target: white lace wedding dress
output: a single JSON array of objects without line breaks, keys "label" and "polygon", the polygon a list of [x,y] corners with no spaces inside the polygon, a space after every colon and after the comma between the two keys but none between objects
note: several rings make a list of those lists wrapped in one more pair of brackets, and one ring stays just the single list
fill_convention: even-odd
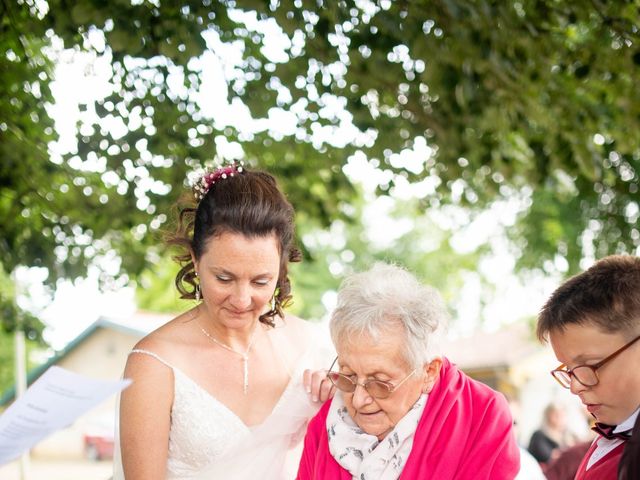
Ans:
[{"label": "white lace wedding dress", "polygon": [[[167,466],[167,479],[211,480],[216,479],[242,480],[247,479],[281,480],[295,478],[298,456],[292,453],[304,436],[307,421],[316,413],[319,405],[310,401],[302,382],[304,368],[318,369],[326,366],[327,350],[323,349],[319,352],[307,352],[297,362],[287,386],[269,417],[260,425],[249,427],[229,409],[177,368],[171,365],[154,353],[143,350],[132,350],[132,354],[150,355],[173,370],[174,376],[174,397],[171,415],[171,428],[169,436],[169,452]],[[114,480],[124,480],[119,445],[117,440],[114,455]]]}]

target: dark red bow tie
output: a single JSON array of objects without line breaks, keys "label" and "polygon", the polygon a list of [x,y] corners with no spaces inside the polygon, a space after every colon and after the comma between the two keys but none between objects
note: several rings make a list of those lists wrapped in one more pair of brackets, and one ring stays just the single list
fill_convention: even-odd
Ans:
[{"label": "dark red bow tie", "polygon": [[614,429],[618,426],[614,425],[609,425],[601,423],[596,422],[594,427],[591,429],[596,432],[602,436],[608,439],[613,439],[618,438],[626,441],[630,438],[632,433],[632,429],[624,431],[614,433]]}]

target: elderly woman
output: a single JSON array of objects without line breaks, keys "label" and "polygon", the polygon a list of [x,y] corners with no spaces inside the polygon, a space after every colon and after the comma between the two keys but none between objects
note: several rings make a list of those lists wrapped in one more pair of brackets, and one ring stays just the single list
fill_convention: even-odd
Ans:
[{"label": "elderly woman", "polygon": [[333,400],[327,402],[309,424],[297,479],[386,479],[483,480],[514,479],[519,469],[519,453],[512,427],[512,418],[505,398],[486,386],[467,377],[445,358],[435,355],[438,337],[446,322],[446,313],[442,300],[436,291],[420,284],[414,276],[399,267],[377,263],[370,271],[351,276],[343,283],[338,296],[338,303],[330,322],[331,335],[338,355],[326,377],[339,389]]}]

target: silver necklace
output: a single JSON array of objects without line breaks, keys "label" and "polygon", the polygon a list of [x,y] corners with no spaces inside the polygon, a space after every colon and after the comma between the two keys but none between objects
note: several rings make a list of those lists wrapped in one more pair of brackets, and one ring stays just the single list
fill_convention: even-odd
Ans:
[{"label": "silver necklace", "polygon": [[221,347],[236,354],[241,356],[243,361],[243,394],[247,394],[249,384],[248,373],[248,356],[251,348],[256,337],[256,333],[258,329],[258,325],[257,324],[251,336],[249,343],[245,352],[244,353],[236,351],[236,350],[218,340],[210,334],[201,326],[200,328],[204,335],[208,337],[212,341]]}]

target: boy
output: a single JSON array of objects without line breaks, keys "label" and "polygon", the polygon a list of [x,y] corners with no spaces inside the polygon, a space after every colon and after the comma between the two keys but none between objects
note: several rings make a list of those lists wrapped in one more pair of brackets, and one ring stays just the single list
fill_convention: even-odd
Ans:
[{"label": "boy", "polygon": [[537,333],[541,340],[548,339],[561,365],[551,372],[560,384],[578,396],[597,422],[594,428],[599,434],[587,452],[576,474],[575,480],[615,480],[621,456],[636,419],[640,402],[640,298],[640,257],[615,255],[604,258],[584,272],[569,279],[554,292],[544,306],[538,318]]}]

